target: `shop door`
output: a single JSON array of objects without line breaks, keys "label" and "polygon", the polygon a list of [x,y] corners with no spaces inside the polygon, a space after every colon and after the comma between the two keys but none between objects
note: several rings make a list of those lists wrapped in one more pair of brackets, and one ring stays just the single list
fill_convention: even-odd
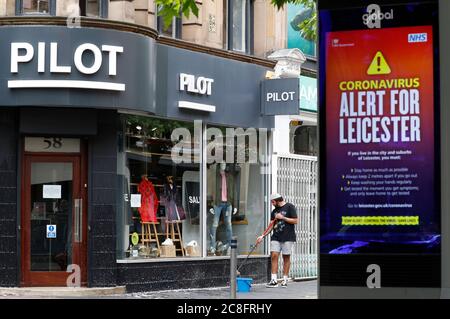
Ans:
[{"label": "shop door", "polygon": [[[69,283],[86,285],[86,215],[85,186],[83,158],[82,154],[44,153],[25,153],[23,162],[22,205],[22,286],[66,286],[70,275]],[[75,276],[79,276],[78,282]]]}]

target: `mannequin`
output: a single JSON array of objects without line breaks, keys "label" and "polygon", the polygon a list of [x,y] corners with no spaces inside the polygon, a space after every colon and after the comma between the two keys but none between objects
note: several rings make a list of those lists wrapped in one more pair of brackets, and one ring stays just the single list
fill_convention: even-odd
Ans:
[{"label": "mannequin", "polygon": [[141,218],[141,222],[157,222],[157,211],[159,203],[154,187],[152,182],[148,180],[147,174],[141,175],[141,181],[138,186],[138,191],[141,195],[141,207],[138,208]]},{"label": "mannequin", "polygon": [[220,163],[219,169],[219,173],[217,181],[217,188],[216,197],[213,204],[214,206],[209,211],[213,216],[213,220],[210,231],[210,245],[209,250],[210,254],[215,254],[216,250],[216,233],[222,213],[224,215],[224,222],[226,229],[226,235],[227,245],[230,246],[232,235],[232,227],[231,220],[233,215],[237,213],[237,208],[232,206],[233,192],[234,188],[233,177],[230,173],[226,171],[227,166],[226,163]]},{"label": "mannequin", "polygon": [[164,185],[163,193],[165,200],[165,213],[167,221],[180,220],[184,220],[186,217],[183,207],[179,204],[179,196],[177,186],[174,181],[173,176],[167,176],[166,181]]}]

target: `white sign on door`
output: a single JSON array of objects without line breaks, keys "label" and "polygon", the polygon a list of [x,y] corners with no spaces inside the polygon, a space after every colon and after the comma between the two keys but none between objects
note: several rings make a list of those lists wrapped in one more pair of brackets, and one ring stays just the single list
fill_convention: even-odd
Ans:
[{"label": "white sign on door", "polygon": [[61,185],[43,185],[43,198],[46,199],[46,198],[51,199],[61,199]]},{"label": "white sign on door", "polygon": [[46,238],[56,238],[56,225],[46,225]]},{"label": "white sign on door", "polygon": [[137,208],[141,207],[141,194],[131,194],[131,207],[137,207]]}]

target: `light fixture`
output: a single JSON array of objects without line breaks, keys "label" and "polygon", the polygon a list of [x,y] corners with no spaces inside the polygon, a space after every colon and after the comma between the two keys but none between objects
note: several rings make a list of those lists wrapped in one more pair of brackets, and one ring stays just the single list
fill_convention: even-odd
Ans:
[{"label": "light fixture", "polygon": [[143,128],[141,126],[137,125],[136,128],[137,130],[141,130]]}]

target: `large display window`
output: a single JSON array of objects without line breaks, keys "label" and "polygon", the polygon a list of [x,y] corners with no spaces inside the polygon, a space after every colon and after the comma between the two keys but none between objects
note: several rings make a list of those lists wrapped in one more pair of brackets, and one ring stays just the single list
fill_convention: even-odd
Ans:
[{"label": "large display window", "polygon": [[[118,171],[120,192],[118,210],[118,258],[127,258],[196,257],[201,256],[200,197],[200,145],[193,140],[184,140],[172,139],[172,133],[178,128],[190,132],[193,137],[194,123],[164,120],[156,118],[130,115],[123,115],[121,119],[122,131],[119,137],[120,143],[118,158]],[[173,158],[173,148],[185,144],[189,144],[190,156],[190,161],[180,163]]]},{"label": "large display window", "polygon": [[232,236],[236,236],[238,241],[238,254],[246,255],[251,252],[256,255],[264,253],[263,246],[254,247],[256,238],[263,232],[265,223],[264,204],[264,196],[265,192],[264,183],[266,176],[260,160],[265,154],[265,146],[259,137],[257,130],[250,129],[248,130],[211,126],[207,128],[208,144],[206,149],[207,153],[207,230],[208,234],[207,243],[207,256],[221,256],[230,254],[230,241]]},{"label": "large display window", "polygon": [[199,122],[184,122],[157,118],[122,114],[121,119],[122,129],[119,134],[118,169],[119,186],[117,234],[117,258],[134,260],[162,258],[221,257],[230,255],[230,241],[233,236],[238,237],[238,255],[264,255],[264,245],[254,246],[257,237],[263,232],[266,221],[265,206],[266,182],[270,169],[262,159],[267,159],[267,140],[255,129],[242,129],[206,126]]}]

